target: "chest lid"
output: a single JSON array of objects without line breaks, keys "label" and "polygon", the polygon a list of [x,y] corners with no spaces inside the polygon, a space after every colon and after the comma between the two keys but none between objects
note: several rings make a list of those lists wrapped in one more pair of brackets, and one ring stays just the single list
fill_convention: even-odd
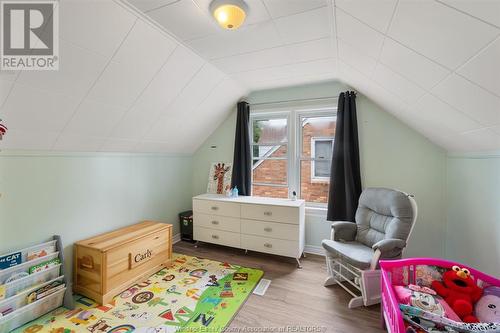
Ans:
[{"label": "chest lid", "polygon": [[128,243],[149,235],[171,228],[171,225],[159,222],[151,221],[145,221],[109,232],[77,242],[75,245],[87,247],[98,250],[102,252],[105,252],[117,247],[123,246]]}]

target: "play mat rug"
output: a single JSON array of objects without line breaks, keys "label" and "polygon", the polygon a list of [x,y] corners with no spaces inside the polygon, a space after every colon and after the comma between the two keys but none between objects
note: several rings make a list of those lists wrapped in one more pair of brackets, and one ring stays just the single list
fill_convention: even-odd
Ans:
[{"label": "play mat rug", "polygon": [[263,271],[195,257],[174,254],[172,267],[166,268],[151,276],[148,280],[134,286],[118,295],[110,304],[99,306],[88,298],[75,296],[75,310],[58,309],[14,331],[21,333],[47,332],[52,333],[100,332],[113,333],[159,333],[182,332],[222,332],[243,304],[263,275]]}]

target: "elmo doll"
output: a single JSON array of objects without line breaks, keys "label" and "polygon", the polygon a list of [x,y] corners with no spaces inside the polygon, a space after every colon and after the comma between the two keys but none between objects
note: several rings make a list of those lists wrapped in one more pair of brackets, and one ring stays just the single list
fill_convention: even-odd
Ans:
[{"label": "elmo doll", "polygon": [[482,289],[475,284],[475,282],[471,276],[469,270],[465,268],[461,268],[457,266],[453,266],[451,270],[443,274],[443,283],[436,281],[432,281],[432,288],[441,296],[442,296],[459,317],[466,323],[474,323],[479,321],[473,314],[474,304],[482,297]]}]

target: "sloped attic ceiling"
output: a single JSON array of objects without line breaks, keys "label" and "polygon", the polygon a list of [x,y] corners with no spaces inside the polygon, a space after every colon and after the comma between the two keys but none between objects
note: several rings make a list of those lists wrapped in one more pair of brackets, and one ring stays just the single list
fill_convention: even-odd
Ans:
[{"label": "sloped attic ceiling", "polygon": [[119,2],[108,0],[64,0],[59,2],[60,71],[48,71],[0,72],[0,116],[9,129],[0,145],[1,149],[20,149],[68,151],[157,152],[188,153],[193,152],[215,127],[227,117],[237,101],[245,92],[234,80],[143,17],[140,13]]},{"label": "sloped attic ceiling", "polygon": [[249,91],[325,80],[338,79],[353,87],[438,144],[451,151],[479,151],[500,149],[500,0],[246,0],[250,9],[246,24],[237,31],[222,31],[207,13],[210,0],[95,0],[62,0],[60,4],[60,42],[61,66],[58,72],[0,73],[0,116],[9,126],[8,135],[0,143],[0,147],[16,149],[47,149],[72,151],[193,152],[228,114],[238,99]]}]

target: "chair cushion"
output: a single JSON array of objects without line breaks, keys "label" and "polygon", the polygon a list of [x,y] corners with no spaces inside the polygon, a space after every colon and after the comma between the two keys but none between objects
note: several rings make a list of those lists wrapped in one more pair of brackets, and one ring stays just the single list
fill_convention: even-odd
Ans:
[{"label": "chair cushion", "polygon": [[414,214],[411,202],[407,195],[402,192],[390,189],[382,188],[367,188],[362,193],[359,200],[359,205],[356,213],[357,233],[356,240],[367,246],[371,247],[376,243],[386,238],[392,238],[406,240],[410,231]]},{"label": "chair cushion", "polygon": [[362,269],[366,269],[370,267],[371,262],[374,252],[371,248],[364,245],[358,242],[344,242],[329,240],[322,240],[322,245],[325,250],[331,253],[340,255],[347,261],[356,267]]}]

